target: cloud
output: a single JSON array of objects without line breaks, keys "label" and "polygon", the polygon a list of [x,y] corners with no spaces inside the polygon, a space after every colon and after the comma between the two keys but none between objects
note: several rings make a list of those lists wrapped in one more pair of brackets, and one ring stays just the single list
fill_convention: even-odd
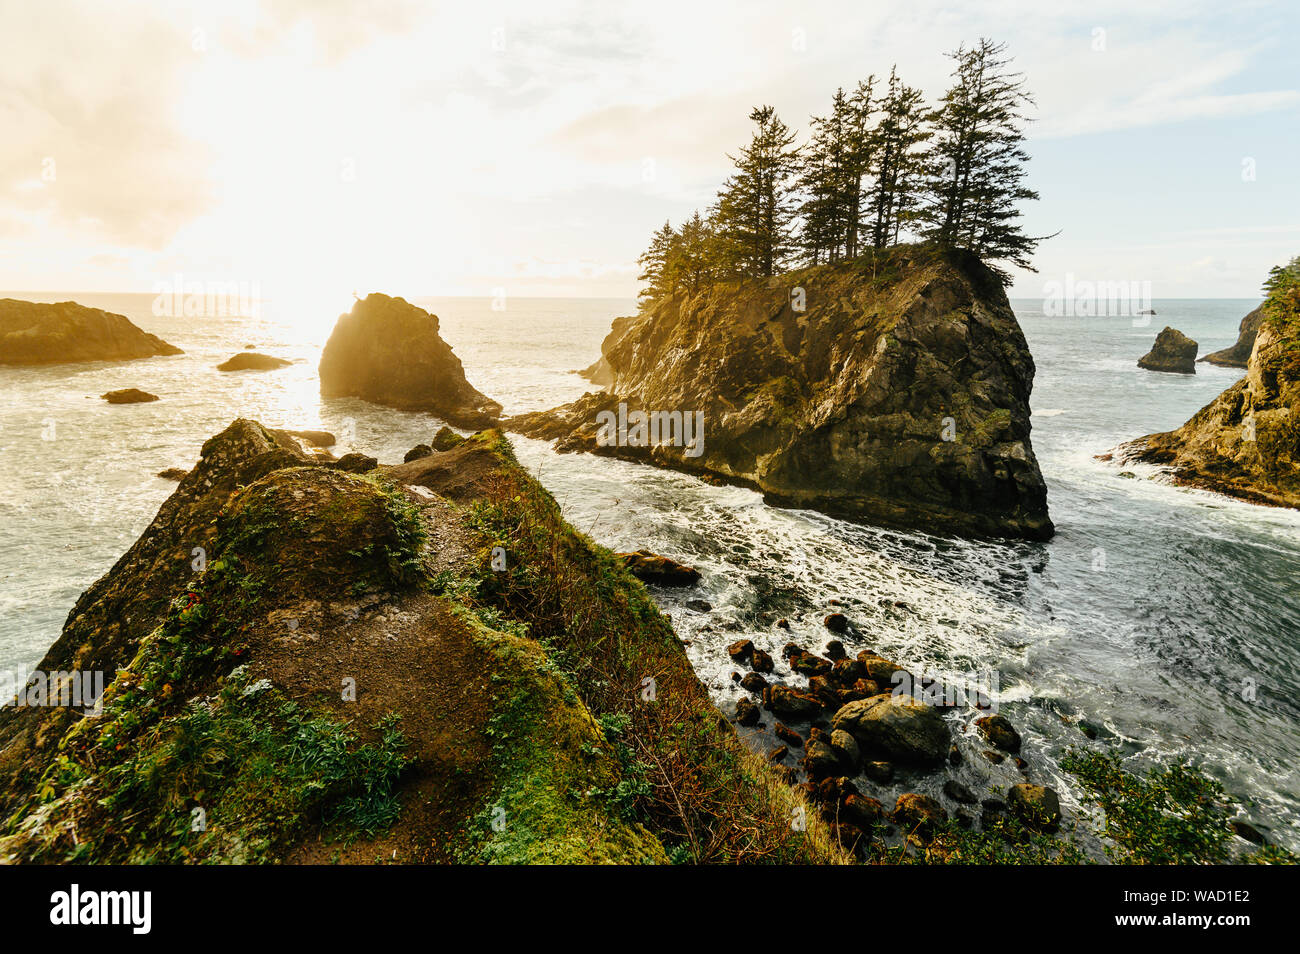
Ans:
[{"label": "cloud", "polygon": [[[825,113],[834,89],[898,64],[901,76],[936,100],[948,82],[947,50],[983,35],[1006,40],[1039,103],[1030,130],[1031,176],[1048,169],[1049,139],[1071,138],[1071,155],[1112,147],[1094,133],[1296,110],[1300,93],[1278,64],[1288,48],[1282,8],[1263,3],[1242,17],[1200,0],[1102,0],[1046,6],[1034,0],[961,3],[915,0],[901,7],[856,2],[810,5],[781,0],[705,4],[690,0],[614,5],[587,0],[435,6],[415,0],[193,0],[140,0],[120,7],[84,0],[10,4],[0,47],[0,271],[22,284],[35,263],[73,288],[100,281],[125,255],[138,275],[175,260],[188,273],[217,266],[269,282],[276,272],[373,288],[385,283],[434,292],[457,277],[460,257],[571,264],[529,267],[529,282],[614,282],[635,257],[651,228],[711,202],[734,154],[750,135],[749,108],[767,102],[804,135],[810,113]],[[1146,207],[1128,179],[1090,175],[1089,186]],[[1261,120],[1260,169],[1283,169],[1271,121]],[[1039,213],[1080,185],[1060,176],[1034,180],[1044,197]],[[1050,220],[1043,231],[1094,225],[1087,214]],[[1094,23],[1106,30],[1104,50],[1094,50]],[[1069,232],[1052,246],[1076,247]]]},{"label": "cloud", "polygon": [[[208,157],[203,147],[177,134],[173,121],[192,57],[188,35],[157,19],[120,19],[116,10],[56,2],[24,6],[25,22],[0,37],[0,111],[4,114],[5,142],[0,155],[0,210],[7,218],[41,216],[54,228],[72,228],[101,236],[106,241],[152,248],[162,247],[181,225],[203,211],[210,200],[202,174]],[[45,43],[57,42],[60,55],[52,58]]]}]

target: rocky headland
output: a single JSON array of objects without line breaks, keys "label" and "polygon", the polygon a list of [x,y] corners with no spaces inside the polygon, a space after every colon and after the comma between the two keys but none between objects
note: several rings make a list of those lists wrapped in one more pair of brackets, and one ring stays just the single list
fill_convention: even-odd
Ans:
[{"label": "rocky headland", "polygon": [[439,335],[439,318],[403,300],[376,293],[357,302],[349,313],[340,316],[323,350],[319,367],[321,394],[326,397],[354,397],[398,409],[428,411],[457,426],[476,429],[491,426],[501,413],[501,406],[476,390],[466,379],[462,363]]},{"label": "rocky headland", "polygon": [[1255,340],[1263,320],[1263,305],[1254,309],[1245,316],[1240,323],[1238,340],[1228,348],[1213,352],[1199,359],[1200,361],[1227,367],[1246,368],[1253,350]]},{"label": "rocky headland", "polygon": [[180,349],[141,329],[124,316],[85,306],[70,301],[53,304],[38,303],[14,299],[0,299],[0,365],[32,365],[100,361],[122,361],[149,357],[183,354]]},{"label": "rocky headland", "polygon": [[969,253],[902,245],[868,257],[741,284],[725,283],[652,301],[637,317],[618,319],[602,346],[602,358],[583,373],[606,388],[555,410],[509,418],[504,425],[531,437],[555,440],[560,451],[587,451],[653,463],[755,487],[772,503],[948,533],[1045,539],[1053,535],[1044,482],[1030,442],[1029,402],[1034,362],[997,275]]},{"label": "rocky headland", "polygon": [[0,708],[0,857],[26,862],[575,862],[762,861],[820,863],[848,860],[828,825],[810,811],[803,825],[804,797],[744,745],[711,703],[666,619],[617,557],[567,526],[554,500],[517,463],[500,432],[486,431],[400,465],[308,455],[289,434],[240,419],[212,439],[138,542],[79,599],[39,669],[56,675],[55,692],[77,671],[103,671],[107,683],[96,713],[45,703]]},{"label": "rocky headland", "polygon": [[1176,430],[1148,435],[1120,446],[1109,457],[1121,463],[1138,462],[1160,465],[1177,482],[1260,503],[1300,508],[1300,361],[1296,358],[1300,343],[1295,336],[1265,322],[1256,335],[1245,376]]}]

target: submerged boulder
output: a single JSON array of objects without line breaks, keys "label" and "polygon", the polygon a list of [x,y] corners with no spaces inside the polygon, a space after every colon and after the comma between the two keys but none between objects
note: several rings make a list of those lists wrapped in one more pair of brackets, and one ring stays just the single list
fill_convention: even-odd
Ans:
[{"label": "submerged boulder", "polygon": [[289,360],[254,352],[240,352],[217,366],[217,370],[224,372],[231,372],[249,370],[274,370],[291,365],[293,362]]},{"label": "submerged boulder", "polygon": [[405,300],[375,293],[356,303],[350,313],[341,315],[323,350],[319,368],[321,394],[326,397],[356,397],[393,408],[431,412],[454,425],[475,428],[489,426],[499,415],[502,407],[473,388],[466,379],[461,361],[439,335],[439,318]]},{"label": "submerged boulder", "polygon": [[150,403],[160,400],[158,396],[135,388],[126,388],[107,392],[100,397],[110,404]]},{"label": "submerged boulder", "polygon": [[1247,367],[1256,337],[1263,321],[1263,307],[1260,306],[1251,311],[1240,322],[1238,339],[1231,347],[1208,354],[1198,360],[1225,367],[1243,368]]},{"label": "submerged boulder", "polygon": [[990,743],[1003,751],[1014,754],[1020,752],[1022,741],[1018,732],[1007,718],[999,714],[977,718],[974,723]]},{"label": "submerged boulder", "polygon": [[1195,365],[1198,343],[1172,327],[1166,327],[1159,333],[1151,350],[1138,361],[1138,366],[1147,370],[1176,373],[1195,373]]},{"label": "submerged boulder", "polygon": [[1027,827],[1044,831],[1053,831],[1058,828],[1062,817],[1059,796],[1052,788],[1030,783],[1021,783],[1009,787],[1006,800],[1008,810]]},{"label": "submerged boulder", "polygon": [[695,585],[701,578],[700,572],[696,569],[664,556],[652,553],[646,550],[639,550],[634,552],[616,554],[633,575],[645,582],[662,586],[682,587]]},{"label": "submerged boulder", "polygon": [[71,301],[52,304],[0,298],[0,365],[35,365],[78,362],[129,360],[162,355],[178,355],[184,352],[154,335],[144,331],[122,315],[84,306]]},{"label": "submerged boulder", "polygon": [[906,246],[844,264],[823,266],[743,284],[725,283],[651,303],[635,318],[620,319],[602,346],[602,362],[592,373],[608,387],[555,410],[511,417],[505,425],[532,437],[558,440],[557,450],[595,452],[663,465],[758,488],[774,504],[809,508],[893,525],[918,526],[962,534],[1049,538],[1053,531],[1046,504],[1046,488],[1030,443],[1029,401],[1034,363],[999,279],[972,254]]}]

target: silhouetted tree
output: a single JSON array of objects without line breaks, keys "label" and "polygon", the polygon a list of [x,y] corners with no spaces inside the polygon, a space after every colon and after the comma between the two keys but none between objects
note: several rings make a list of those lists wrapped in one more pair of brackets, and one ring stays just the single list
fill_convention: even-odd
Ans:
[{"label": "silhouetted tree", "polygon": [[793,146],[796,136],[776,115],[772,106],[754,108],[750,117],[758,126],[749,144],[733,160],[737,171],[725,181],[719,194],[714,216],[720,240],[719,248],[723,264],[731,271],[746,277],[772,276],[785,263],[791,248],[791,226],[795,210],[795,195],[792,180],[797,168],[798,152]]},{"label": "silhouetted tree", "polygon": [[897,242],[904,225],[910,225],[917,217],[925,185],[925,157],[918,147],[931,136],[925,125],[930,116],[924,105],[921,91],[901,82],[895,70],[891,70],[887,92],[881,103],[881,120],[871,134],[873,156],[872,169],[875,180],[867,195],[867,210],[873,246],[878,249]]},{"label": "silhouetted tree", "polygon": [[1006,47],[983,38],[973,48],[962,46],[952,53],[954,82],[933,117],[935,136],[928,163],[930,178],[925,237],[941,244],[965,247],[988,259],[1003,259],[1028,269],[1028,257],[1042,238],[1025,235],[1019,226],[1019,202],[1037,199],[1039,194],[1023,185],[1028,156],[1023,147],[1024,107],[1033,103],[1024,86],[1023,74],[1009,71],[1011,59],[1003,55]]}]

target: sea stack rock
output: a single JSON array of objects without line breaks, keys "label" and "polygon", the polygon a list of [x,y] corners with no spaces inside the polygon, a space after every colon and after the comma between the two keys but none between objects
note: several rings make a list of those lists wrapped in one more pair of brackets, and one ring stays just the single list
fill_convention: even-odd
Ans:
[{"label": "sea stack rock", "polygon": [[[1035,366],[999,278],[973,254],[907,245],[846,264],[816,267],[759,281],[721,284],[651,303],[635,318],[618,320],[592,375],[608,374],[608,387],[555,410],[510,418],[505,425],[529,436],[558,440],[559,451],[583,450],[653,463],[756,487],[772,502],[900,526],[923,527],[950,533],[1047,539],[1053,534],[1044,482],[1030,442],[1029,401]],[[637,427],[637,413],[645,413],[647,427]]]},{"label": "sea stack rock", "polygon": [[36,365],[77,362],[130,360],[154,356],[183,354],[180,349],[141,329],[124,316],[85,306],[69,301],[55,304],[37,303],[14,299],[0,299],[0,365]]},{"label": "sea stack rock", "polygon": [[1202,357],[1200,361],[1227,367],[1246,368],[1252,352],[1255,340],[1263,320],[1263,306],[1254,309],[1243,318],[1239,327],[1239,336],[1237,342],[1231,347],[1214,352]]},{"label": "sea stack rock", "polygon": [[1120,446],[1114,454],[1118,463],[1142,462],[1166,466],[1176,482],[1268,504],[1300,508],[1300,363],[1295,358],[1295,341],[1265,323],[1259,329],[1245,376],[1176,430],[1149,435]]},{"label": "sea stack rock", "polygon": [[1172,327],[1166,327],[1158,335],[1151,351],[1138,361],[1138,366],[1147,370],[1177,373],[1195,373],[1195,360],[1199,344]]},{"label": "sea stack rock", "polygon": [[326,397],[353,397],[404,410],[422,410],[435,414],[454,425],[470,428],[488,427],[499,415],[502,407],[476,390],[467,382],[461,361],[439,335],[439,318],[401,299],[375,293],[356,303],[350,313],[341,315],[323,351],[319,368],[321,394]]}]

